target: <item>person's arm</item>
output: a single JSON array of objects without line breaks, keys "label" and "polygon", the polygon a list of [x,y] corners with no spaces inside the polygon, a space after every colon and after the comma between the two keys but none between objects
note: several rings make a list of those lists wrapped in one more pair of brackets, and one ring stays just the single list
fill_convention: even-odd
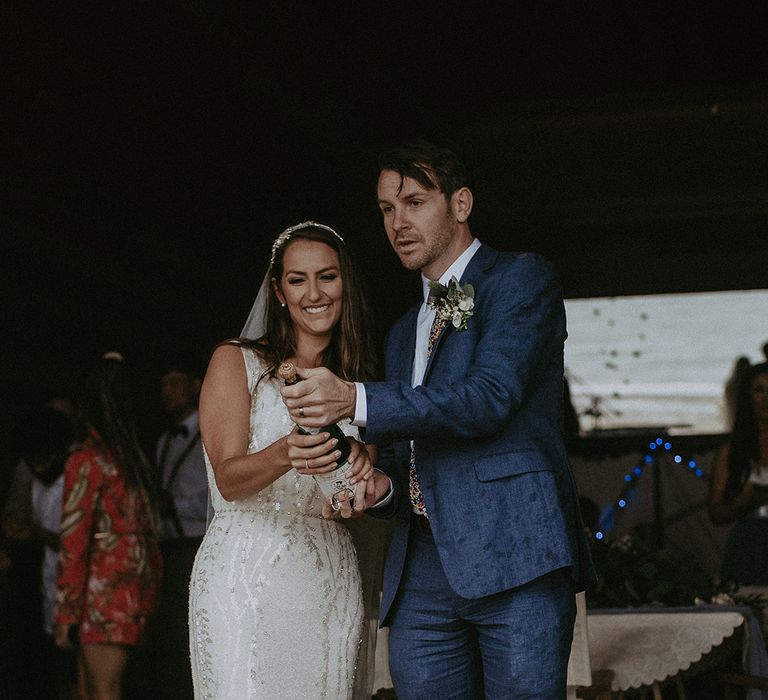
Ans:
[{"label": "person's arm", "polygon": [[88,573],[89,551],[91,543],[91,533],[94,523],[96,499],[101,481],[101,472],[92,455],[85,452],[74,454],[65,464],[65,476],[62,500],[62,512],[58,574],[56,583],[57,589],[56,614],[56,639],[59,646],[68,647],[68,627],[81,623]]},{"label": "person's arm", "polygon": [[[504,428],[526,400],[528,384],[537,373],[553,371],[549,364],[559,366],[558,388],[562,379],[561,359],[566,333],[561,288],[551,265],[540,256],[525,255],[478,288],[475,299],[477,314],[469,321],[480,324],[476,345],[465,350],[472,356],[463,375],[450,383],[430,382],[428,386],[411,387],[408,381],[366,384],[367,404],[367,435],[378,443],[388,440],[450,437],[466,440],[494,435]],[[469,331],[450,331],[457,334]]]},{"label": "person's arm", "polygon": [[262,490],[291,469],[285,436],[253,454],[247,454],[250,423],[250,410],[251,398],[248,389],[246,368],[241,348],[234,345],[221,345],[214,351],[201,389],[199,409],[201,436],[213,469],[217,485],[222,497],[229,501],[241,499]]},{"label": "person's arm", "polygon": [[748,480],[740,492],[729,501],[725,498],[728,475],[728,458],[729,450],[728,446],[724,446],[719,452],[711,469],[707,507],[708,513],[712,522],[716,524],[727,524],[742,517],[754,509],[768,502],[768,489],[757,486]]},{"label": "person's arm", "polygon": [[373,479],[379,478],[379,482],[374,484],[367,495],[366,506],[366,512],[373,517],[384,519],[390,519],[400,511],[403,490],[397,484],[397,471],[394,461],[393,451],[391,445],[385,445],[380,448],[376,465],[376,472]]},{"label": "person's arm", "polygon": [[[332,472],[341,453],[337,450],[328,451],[328,433],[323,433],[313,436],[300,436],[294,431],[255,453],[247,454],[250,423],[251,396],[248,390],[246,369],[240,346],[222,345],[215,350],[208,368],[201,391],[199,412],[201,435],[215,475],[217,486],[223,498],[229,501],[245,498],[265,488],[293,468],[303,474]],[[300,437],[307,437],[310,443],[319,444],[309,458],[311,470],[306,469],[306,456],[299,460],[289,456],[289,442]]]},{"label": "person's arm", "polygon": [[[495,434],[522,405],[530,378],[542,362],[557,360],[566,336],[561,288],[551,265],[537,254],[522,255],[502,273],[486,280],[475,298],[477,313],[470,323],[483,323],[477,344],[472,350],[472,362],[463,376],[451,383],[412,387],[409,381],[365,382],[367,402],[366,436],[374,442],[445,435],[466,439]],[[299,408],[303,409],[307,426],[323,425],[323,421],[353,415],[355,407],[355,384],[341,380],[324,368],[298,371],[305,381],[281,390],[292,417],[297,417]]]}]

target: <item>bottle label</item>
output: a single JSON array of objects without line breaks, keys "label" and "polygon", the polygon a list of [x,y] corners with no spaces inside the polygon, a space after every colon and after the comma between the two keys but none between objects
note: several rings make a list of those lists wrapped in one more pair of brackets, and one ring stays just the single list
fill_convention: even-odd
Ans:
[{"label": "bottle label", "polygon": [[345,460],[334,471],[324,474],[319,474],[313,475],[313,478],[320,488],[326,498],[329,499],[334,495],[344,491],[349,493],[351,499],[354,495],[354,486],[350,483],[345,474],[349,466]]}]

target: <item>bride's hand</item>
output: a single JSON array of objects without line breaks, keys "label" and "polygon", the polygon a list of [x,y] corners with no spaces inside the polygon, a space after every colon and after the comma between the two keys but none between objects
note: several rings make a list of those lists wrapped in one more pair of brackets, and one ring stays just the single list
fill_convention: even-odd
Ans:
[{"label": "bride's hand", "polygon": [[288,456],[291,466],[302,475],[321,474],[332,471],[338,466],[337,461],[341,455],[340,450],[336,449],[337,439],[329,439],[329,433],[323,432],[313,435],[304,435],[295,428],[286,437]]}]

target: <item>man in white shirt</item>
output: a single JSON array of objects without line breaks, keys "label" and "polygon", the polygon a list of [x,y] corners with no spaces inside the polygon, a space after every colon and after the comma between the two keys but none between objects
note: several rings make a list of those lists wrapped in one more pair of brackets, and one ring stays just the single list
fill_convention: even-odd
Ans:
[{"label": "man in white shirt", "polygon": [[158,611],[152,622],[148,637],[148,655],[155,671],[153,689],[158,698],[180,700],[192,697],[191,673],[189,664],[188,611],[189,582],[195,555],[205,533],[208,502],[208,486],[199,428],[198,397],[201,384],[201,373],[193,360],[180,355],[167,365],[160,382],[161,398],[166,413],[172,422],[171,428],[162,434],[158,441],[156,453],[156,473],[162,523],[160,542],[163,555],[163,587]]}]

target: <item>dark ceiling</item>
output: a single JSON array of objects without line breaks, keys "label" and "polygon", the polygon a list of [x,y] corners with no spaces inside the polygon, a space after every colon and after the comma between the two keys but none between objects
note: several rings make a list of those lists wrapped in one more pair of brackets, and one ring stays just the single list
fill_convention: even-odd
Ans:
[{"label": "dark ceiling", "polygon": [[189,346],[203,356],[214,341],[237,333],[266,267],[269,244],[283,227],[311,217],[334,225],[345,235],[365,270],[382,331],[411,301],[418,281],[401,270],[385,241],[373,202],[375,152],[381,143],[417,134],[449,139],[465,149],[476,176],[473,230],[482,240],[504,249],[535,249],[555,260],[569,296],[766,287],[768,200],[768,11],[766,3],[583,2],[445,3],[334,3],[331,14],[317,4],[155,0],[151,2],[85,2],[44,9],[20,2],[0,4],[0,48],[3,70],[2,195],[3,405],[12,407],[48,390],[71,390],[76,377],[100,351],[119,347],[151,376],[168,348]]}]

